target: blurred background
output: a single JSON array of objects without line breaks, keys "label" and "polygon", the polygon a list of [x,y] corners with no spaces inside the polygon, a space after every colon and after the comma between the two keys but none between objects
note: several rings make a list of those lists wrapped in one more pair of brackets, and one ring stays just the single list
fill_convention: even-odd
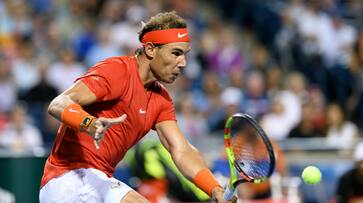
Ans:
[{"label": "blurred background", "polygon": [[[275,174],[266,184],[256,186],[245,184],[237,191],[241,202],[320,202],[363,202],[358,196],[363,196],[363,146],[358,145],[362,139],[363,120],[363,1],[356,0],[182,0],[0,0],[0,202],[38,202],[39,184],[45,160],[52,145],[59,123],[46,113],[48,103],[99,60],[116,55],[132,55],[139,45],[137,33],[141,28],[141,21],[159,12],[175,10],[188,21],[192,48],[184,74],[169,88],[176,105],[178,123],[190,142],[197,146],[206,158],[216,176],[225,184],[228,174],[228,166],[223,155],[223,125],[227,116],[236,112],[246,112],[257,118],[275,145],[278,164]],[[175,171],[164,156],[152,131],[117,168],[115,176],[129,184],[154,202],[192,202],[205,201],[204,197]],[[304,184],[299,177],[302,169],[308,165],[316,165],[322,170],[323,181],[314,187]]]}]

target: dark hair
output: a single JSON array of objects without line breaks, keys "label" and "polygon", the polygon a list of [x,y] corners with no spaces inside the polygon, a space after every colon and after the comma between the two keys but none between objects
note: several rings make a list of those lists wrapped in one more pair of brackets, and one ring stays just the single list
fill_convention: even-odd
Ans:
[{"label": "dark hair", "polygon": [[[187,24],[185,20],[179,16],[177,14],[174,10],[170,12],[158,13],[157,15],[153,16],[143,25],[142,29],[138,32],[139,36],[139,41],[141,42],[144,35],[148,32],[156,30],[163,30],[173,28],[187,28]],[[139,55],[144,51],[143,47],[140,47],[134,52],[138,55]],[[160,46],[162,45],[158,45],[156,46]]]},{"label": "dark hair", "polygon": [[186,28],[187,24],[185,20],[179,16],[177,14],[175,11],[171,11],[173,12],[168,12],[160,13],[150,18],[148,22],[146,22],[142,29],[139,32],[139,39],[140,43],[143,37],[145,33],[156,30],[161,30],[173,28]]}]

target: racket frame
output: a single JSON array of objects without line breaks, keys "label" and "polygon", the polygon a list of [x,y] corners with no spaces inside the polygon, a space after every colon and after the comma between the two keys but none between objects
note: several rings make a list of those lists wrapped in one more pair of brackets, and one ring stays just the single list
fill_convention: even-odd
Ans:
[{"label": "racket frame", "polygon": [[[245,182],[261,183],[262,182],[273,173],[275,166],[275,157],[272,145],[269,139],[266,134],[263,130],[258,124],[250,115],[243,113],[236,113],[229,117],[228,118],[225,124],[224,133],[224,145],[230,169],[230,174],[229,189],[234,191],[238,184]],[[256,129],[263,140],[269,154],[270,160],[270,168],[266,177],[264,178],[256,179],[252,177],[247,175],[238,165],[235,160],[231,143],[231,128],[233,121],[235,117],[240,117],[247,121]],[[238,178],[240,175],[241,179]]]}]

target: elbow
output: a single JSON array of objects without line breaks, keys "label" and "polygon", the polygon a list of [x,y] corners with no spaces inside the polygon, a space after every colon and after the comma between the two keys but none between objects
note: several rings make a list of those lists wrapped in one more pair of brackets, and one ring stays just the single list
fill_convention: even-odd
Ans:
[{"label": "elbow", "polygon": [[63,110],[67,105],[69,103],[66,98],[62,95],[57,96],[59,97],[54,98],[51,102],[48,107],[47,112],[54,117],[59,119],[61,118],[61,114]]},{"label": "elbow", "polygon": [[56,102],[57,98],[56,98],[52,100],[48,107],[47,112],[49,114],[53,116],[54,116],[56,111],[55,111],[57,104],[56,106],[57,100]]}]

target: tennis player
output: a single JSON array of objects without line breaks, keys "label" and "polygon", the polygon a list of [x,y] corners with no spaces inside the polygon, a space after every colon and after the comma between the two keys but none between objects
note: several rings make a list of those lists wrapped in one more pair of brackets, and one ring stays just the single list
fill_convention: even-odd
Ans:
[{"label": "tennis player", "polygon": [[217,202],[223,202],[223,189],[208,168],[200,153],[189,143],[181,132],[176,122],[173,101],[161,83],[173,83],[177,77],[186,66],[186,54],[190,51],[189,38],[186,22],[174,12],[156,14],[145,24],[139,34],[139,38],[143,46],[137,52],[136,56],[120,56],[107,59],[96,64],[83,76],[77,79],[73,85],[54,99],[49,106],[48,112],[62,122],[50,155],[46,162],[41,182],[40,203],[53,202],[106,202],[139,203],[148,202],[145,198],[125,184],[112,177],[115,167],[122,159],[127,151],[145,135],[151,129],[156,130],[162,143],[170,153],[176,165],[183,174],[209,195]]}]

